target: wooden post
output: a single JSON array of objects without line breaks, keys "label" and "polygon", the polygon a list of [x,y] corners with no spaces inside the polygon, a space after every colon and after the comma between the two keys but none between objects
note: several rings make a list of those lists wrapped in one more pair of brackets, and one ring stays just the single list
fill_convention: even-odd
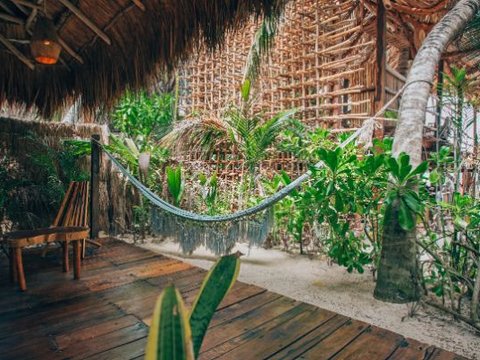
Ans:
[{"label": "wooden post", "polygon": [[99,225],[99,208],[100,210],[99,202],[100,164],[100,160],[101,148],[99,144],[100,139],[100,135],[94,133],[91,140],[91,168],[90,191],[90,209],[89,213],[90,217],[89,221],[90,225],[90,239],[97,239],[100,230]]},{"label": "wooden post", "polygon": [[[379,111],[384,105],[385,101],[386,66],[386,10],[384,4],[384,0],[377,0],[376,33],[377,38],[376,43],[376,51],[375,74],[375,93],[374,97],[375,105],[375,113]],[[375,136],[381,138],[384,134],[384,128],[383,121],[381,121],[381,129],[375,130]]]}]

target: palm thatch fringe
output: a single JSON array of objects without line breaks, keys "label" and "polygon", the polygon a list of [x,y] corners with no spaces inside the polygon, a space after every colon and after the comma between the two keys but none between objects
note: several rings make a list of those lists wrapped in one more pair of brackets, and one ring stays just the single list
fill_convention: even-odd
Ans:
[{"label": "palm thatch fringe", "polygon": [[[268,16],[287,0],[237,0],[233,1],[213,0],[147,0],[143,2],[146,11],[141,11],[131,2],[122,4],[109,0],[84,0],[78,4],[106,34],[111,41],[111,46],[100,40],[73,16],[65,16],[65,8],[55,2],[48,9],[53,18],[67,18],[59,29],[59,34],[84,60],[83,64],[65,54],[64,65],[46,66],[36,65],[33,71],[8,52],[0,51],[0,107],[5,103],[22,104],[28,108],[36,106],[42,115],[48,118],[56,111],[70,105],[80,96],[85,111],[93,111],[99,107],[110,106],[127,89],[136,90],[156,83],[156,76],[163,76],[203,46],[213,50],[220,46],[225,36],[246,23],[252,14],[257,17]],[[0,22],[0,31],[5,37],[24,40],[28,44],[21,47],[22,53],[29,56],[28,43],[29,36],[22,25]]]}]

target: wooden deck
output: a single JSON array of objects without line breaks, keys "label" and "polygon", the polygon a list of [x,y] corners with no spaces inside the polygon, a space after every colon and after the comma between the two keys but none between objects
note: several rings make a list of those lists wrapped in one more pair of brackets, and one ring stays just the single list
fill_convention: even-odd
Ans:
[{"label": "wooden deck", "polygon": [[[21,293],[9,283],[6,258],[0,257],[0,359],[142,359],[153,305],[160,291],[167,283],[175,282],[190,306],[205,274],[205,271],[181,262],[114,240],[109,240],[102,249],[84,261],[82,279],[74,282],[71,274],[62,274],[59,260],[53,254],[43,260],[36,254],[27,254],[25,258],[28,292]],[[258,287],[238,282],[216,312],[202,348],[201,359],[368,359],[462,359],[454,354],[405,338],[400,335],[270,292]]]}]

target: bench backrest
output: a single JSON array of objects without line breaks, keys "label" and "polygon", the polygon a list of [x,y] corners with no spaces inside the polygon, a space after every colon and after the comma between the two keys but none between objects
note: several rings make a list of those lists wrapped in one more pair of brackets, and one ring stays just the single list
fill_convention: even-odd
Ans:
[{"label": "bench backrest", "polygon": [[89,225],[89,182],[87,181],[83,181],[81,182],[71,182],[66,193],[52,226],[59,226],[64,227],[71,226],[88,227]]}]

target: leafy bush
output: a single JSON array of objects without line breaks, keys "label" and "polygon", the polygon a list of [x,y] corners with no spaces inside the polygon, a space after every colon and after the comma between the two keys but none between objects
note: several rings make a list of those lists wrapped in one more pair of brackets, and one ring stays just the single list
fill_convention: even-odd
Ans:
[{"label": "leafy bush", "polygon": [[84,171],[79,161],[86,153],[78,141],[67,141],[57,146],[52,146],[32,133],[22,138],[29,150],[27,154],[15,155],[7,152],[1,159],[0,184],[0,221],[4,230],[19,229],[27,229],[49,225],[63,198],[66,188],[71,181],[81,181],[89,179],[89,171]]},{"label": "leafy bush", "polygon": [[169,94],[148,94],[143,91],[136,94],[129,92],[125,95],[112,113],[113,126],[119,131],[131,138],[135,140],[139,148],[140,152],[144,152],[144,147],[160,139],[171,130],[173,119],[173,110],[174,98]]}]

